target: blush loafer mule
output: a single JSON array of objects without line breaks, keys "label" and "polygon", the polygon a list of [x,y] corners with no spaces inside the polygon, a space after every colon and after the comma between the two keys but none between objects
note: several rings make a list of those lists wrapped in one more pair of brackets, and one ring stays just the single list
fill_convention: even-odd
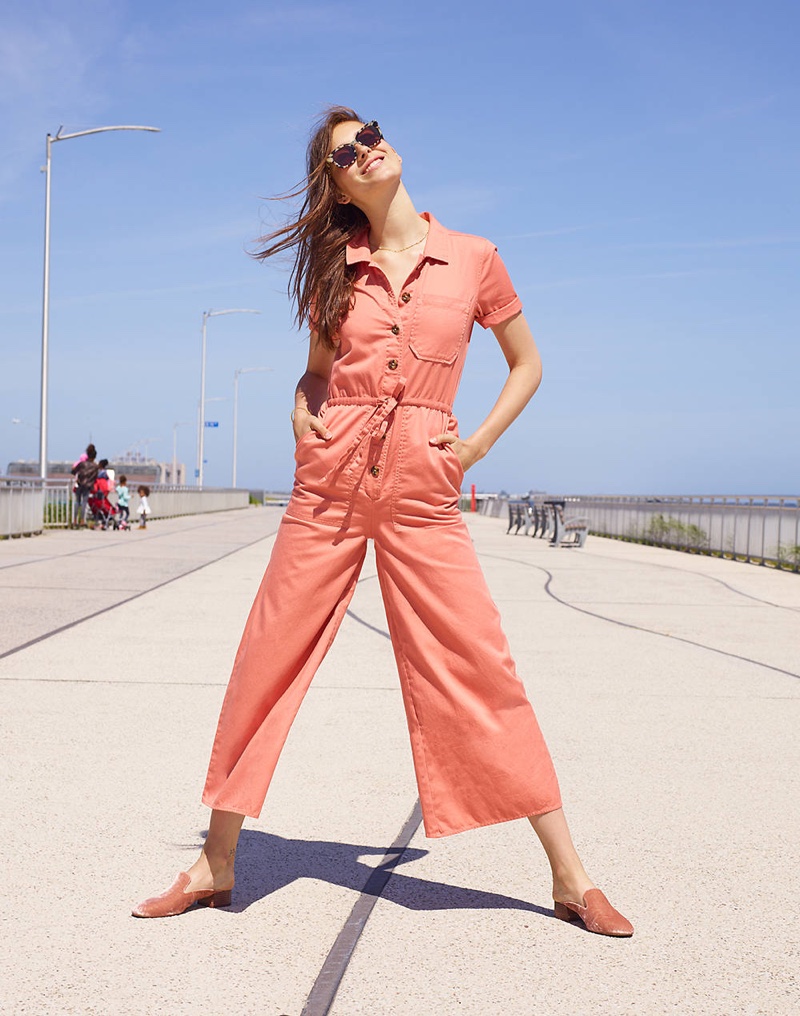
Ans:
[{"label": "blush loafer mule", "polygon": [[611,905],[600,889],[593,888],[585,893],[583,903],[554,901],[554,913],[556,918],[565,921],[572,921],[577,917],[582,921],[588,931],[598,934],[619,937],[630,937],[635,932],[632,924]]},{"label": "blush loafer mule", "polygon": [[181,872],[171,887],[160,895],[147,899],[132,910],[132,916],[142,918],[151,918],[176,916],[183,913],[195,904],[207,907],[226,907],[232,904],[232,889],[222,890],[186,891],[186,887],[190,884],[191,878],[187,872]]}]

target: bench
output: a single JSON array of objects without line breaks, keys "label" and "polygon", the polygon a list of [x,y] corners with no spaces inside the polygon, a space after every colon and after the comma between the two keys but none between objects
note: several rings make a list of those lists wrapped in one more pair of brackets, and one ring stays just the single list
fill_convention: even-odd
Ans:
[{"label": "bench", "polygon": [[559,504],[552,505],[554,526],[553,534],[550,541],[551,546],[572,546],[583,547],[587,538],[589,526],[589,518],[581,517],[576,517],[565,518],[563,506]]},{"label": "bench", "polygon": [[532,536],[540,538],[546,536],[549,532],[552,524],[551,515],[546,505],[534,505],[533,510],[535,518],[535,527]]},{"label": "bench", "polygon": [[515,536],[523,526],[526,535],[527,535],[534,521],[534,517],[531,511],[531,506],[526,503],[509,501],[508,505],[509,515],[509,520],[506,534],[510,533],[513,528]]}]

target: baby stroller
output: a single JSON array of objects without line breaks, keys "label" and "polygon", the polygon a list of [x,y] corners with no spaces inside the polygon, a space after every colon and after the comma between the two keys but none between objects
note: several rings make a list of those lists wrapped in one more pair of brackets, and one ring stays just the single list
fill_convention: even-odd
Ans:
[{"label": "baby stroller", "polygon": [[108,494],[111,486],[108,479],[99,477],[96,481],[93,489],[88,499],[88,509],[91,515],[95,528],[105,529],[118,528],[118,509],[109,501]]}]

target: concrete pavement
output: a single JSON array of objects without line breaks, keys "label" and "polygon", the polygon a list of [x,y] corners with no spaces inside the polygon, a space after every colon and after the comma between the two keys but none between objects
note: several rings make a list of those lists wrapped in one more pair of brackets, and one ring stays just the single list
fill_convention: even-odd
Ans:
[{"label": "concrete pavement", "polygon": [[[155,522],[144,533],[66,532],[0,543],[0,694],[2,702],[5,898],[2,914],[0,1012],[17,1014],[263,1014],[267,1016],[449,1016],[457,1014],[779,1014],[800,1012],[799,842],[800,576],[591,537],[583,550],[555,549],[525,536],[505,536],[502,520],[475,517],[468,521],[520,669],[553,753],[573,831],[590,873],[637,928],[633,940],[604,939],[551,918],[547,864],[525,821],[428,841],[415,825],[416,792],[402,708],[372,557],[368,557],[350,613],[299,714],[260,820],[247,822],[241,840],[234,907],[157,921],[131,919],[130,905],[164,887],[194,858],[208,821],[199,796],[216,718],[238,638],[277,529],[278,510],[256,509]],[[380,865],[392,843],[409,843],[382,891]],[[340,980],[332,1007],[324,1001]]]}]

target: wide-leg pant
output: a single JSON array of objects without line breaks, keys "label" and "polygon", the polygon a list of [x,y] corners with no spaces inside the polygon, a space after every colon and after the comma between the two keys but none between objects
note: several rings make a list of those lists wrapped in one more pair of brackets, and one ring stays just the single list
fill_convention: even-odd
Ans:
[{"label": "wide-leg pant", "polygon": [[514,668],[497,609],[490,596],[464,520],[441,526],[397,527],[390,518],[366,528],[353,522],[345,529],[286,515],[281,523],[269,564],[247,621],[220,716],[203,797],[209,807],[258,817],[288,731],[314,674],[331,645],[355,589],[369,537],[374,538],[377,566],[403,695],[426,834],[435,837],[559,808],[561,803],[555,771],[532,708]]}]

